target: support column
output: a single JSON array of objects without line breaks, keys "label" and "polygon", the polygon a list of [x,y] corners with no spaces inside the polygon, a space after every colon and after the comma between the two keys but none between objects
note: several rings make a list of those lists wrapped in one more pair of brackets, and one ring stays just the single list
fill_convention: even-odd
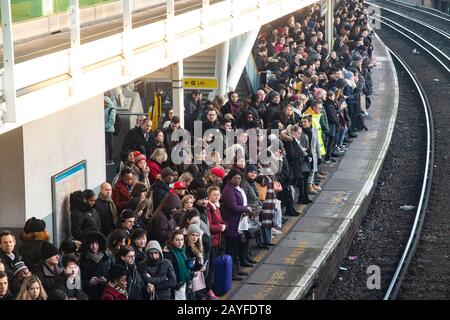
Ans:
[{"label": "support column", "polygon": [[69,74],[71,75],[70,84],[70,89],[69,96],[76,96],[77,87],[77,83],[79,80],[81,72],[81,67],[79,54],[80,44],[80,15],[79,0],[70,0],[70,38],[71,44],[69,56]]},{"label": "support column", "polygon": [[202,44],[204,44],[208,43],[210,37],[209,24],[210,24],[209,17],[209,10],[210,0],[202,0],[201,17],[202,38]]},{"label": "support column", "polygon": [[175,0],[167,0],[166,5],[166,28],[165,32],[166,50],[166,58],[170,58],[173,51],[174,35],[175,29],[177,29],[173,26],[173,22],[175,14]]},{"label": "support column", "polygon": [[334,0],[326,0],[326,4],[327,10],[325,16],[326,17],[325,24],[325,38],[328,43],[329,47],[329,51],[331,52],[333,45],[333,25],[334,21],[333,17],[334,9]]},{"label": "support column", "polygon": [[173,102],[174,114],[180,118],[180,127],[184,129],[184,111],[185,113],[184,104],[184,96],[183,79],[184,75],[183,70],[183,60],[178,61],[178,62],[171,65],[172,81],[172,92]]},{"label": "support column", "polygon": [[219,87],[216,94],[224,96],[226,91],[229,57],[229,40],[227,40],[216,47],[215,73],[215,76],[218,77]]},{"label": "support column", "polygon": [[131,0],[123,0],[123,23],[122,46],[122,53],[124,60],[122,73],[126,75],[132,75],[132,58],[133,52],[131,47],[131,43],[132,19],[131,4]]},{"label": "support column", "polygon": [[236,59],[233,63],[230,71],[228,75],[226,90],[235,90],[237,86],[240,77],[242,73],[247,62],[247,60],[250,54],[259,32],[259,27],[246,33],[245,38],[239,49],[239,54]]},{"label": "support column", "polygon": [[6,122],[16,122],[16,91],[14,77],[15,60],[14,55],[14,49],[12,29],[12,18],[10,1],[1,1],[2,34],[3,36],[3,61],[4,65],[3,80],[3,93],[5,97],[6,105],[6,116],[5,118]]}]

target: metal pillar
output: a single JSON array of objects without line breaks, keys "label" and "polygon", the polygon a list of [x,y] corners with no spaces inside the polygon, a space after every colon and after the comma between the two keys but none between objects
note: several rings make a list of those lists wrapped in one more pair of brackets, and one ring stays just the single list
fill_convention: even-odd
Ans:
[{"label": "metal pillar", "polygon": [[227,90],[234,90],[237,86],[240,77],[242,73],[247,62],[247,60],[250,54],[259,32],[259,27],[254,29],[247,32],[244,40],[239,49],[239,54],[234,62],[228,75],[227,84]]},{"label": "metal pillar", "polygon": [[12,23],[11,6],[10,1],[1,1],[2,34],[3,36],[3,61],[4,65],[3,82],[3,95],[5,96],[6,106],[6,116],[5,118],[6,122],[16,122],[16,91],[14,77],[15,60],[14,55],[14,49],[12,29]]},{"label": "metal pillar", "polygon": [[123,0],[123,22],[122,45],[122,54],[124,58],[123,69],[123,74],[132,74],[131,62],[133,53],[131,46],[132,19],[131,0]]},{"label": "metal pillar", "polygon": [[71,44],[69,56],[69,72],[71,76],[70,83],[70,89],[69,96],[76,96],[77,87],[77,83],[80,77],[81,71],[81,66],[79,54],[80,44],[81,40],[80,31],[80,15],[79,0],[70,0],[70,38]]},{"label": "metal pillar", "polygon": [[216,94],[224,96],[226,91],[226,88],[229,58],[229,40],[228,40],[216,46],[215,74],[215,76],[218,77],[219,87]]},{"label": "metal pillar", "polygon": [[334,21],[333,17],[334,9],[334,0],[326,0],[326,12],[325,17],[326,15],[325,26],[325,38],[329,46],[329,51],[331,52],[333,45],[333,25]]},{"label": "metal pillar", "polygon": [[174,112],[175,115],[179,116],[180,120],[180,127],[184,129],[184,111],[185,113],[184,104],[184,96],[183,79],[184,75],[183,70],[183,60],[178,61],[178,62],[171,65],[172,81],[172,92]]}]

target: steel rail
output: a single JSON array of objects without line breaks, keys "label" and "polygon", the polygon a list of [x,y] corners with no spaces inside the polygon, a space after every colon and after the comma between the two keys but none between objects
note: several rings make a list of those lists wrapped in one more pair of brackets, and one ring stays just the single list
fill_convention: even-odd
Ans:
[{"label": "steel rail", "polygon": [[[450,69],[448,65],[439,59],[436,55],[423,45],[414,39],[393,26],[389,23],[378,18],[374,17],[372,17],[372,18],[389,27],[398,33],[407,38],[411,41],[418,45],[421,48],[433,57],[437,62],[441,64],[444,69],[449,73],[450,73]],[[419,39],[428,45],[432,48],[438,53],[444,55],[442,56],[448,60],[450,58],[446,55],[440,50],[426,40],[421,37],[416,35],[411,31],[405,27],[398,25],[402,28],[408,32],[412,34],[418,39]]]},{"label": "steel rail", "polygon": [[428,206],[428,201],[430,195],[433,171],[434,155],[434,130],[431,106],[424,90],[420,83],[415,76],[410,68],[393,50],[386,46],[391,55],[396,59],[407,72],[416,87],[421,99],[423,105],[426,120],[427,140],[427,146],[426,159],[424,171],[424,175],[419,203],[410,236],[396,270],[384,297],[383,300],[392,300],[396,298],[406,273],[419,241],[419,238]]},{"label": "steel rail", "polygon": [[368,5],[378,7],[386,11],[396,15],[414,22],[434,31],[445,37],[450,40],[450,33],[447,32],[429,24],[416,19],[402,14],[390,9],[378,5],[367,1],[365,3],[370,4]]},{"label": "steel rail", "polygon": [[450,19],[430,12],[425,10],[420,9],[403,3],[397,2],[399,1],[384,0],[384,1],[392,3],[395,5],[397,5],[409,8],[410,9],[414,10],[430,15],[434,17],[439,18],[445,21],[450,21]]}]

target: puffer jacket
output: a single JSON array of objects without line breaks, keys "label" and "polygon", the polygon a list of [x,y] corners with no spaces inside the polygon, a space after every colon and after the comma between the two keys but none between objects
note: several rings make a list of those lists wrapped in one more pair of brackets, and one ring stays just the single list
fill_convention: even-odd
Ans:
[{"label": "puffer jacket", "polygon": [[[147,245],[145,252],[146,252],[146,259],[138,265],[138,269],[146,285],[150,283],[155,286],[155,298],[158,300],[171,300],[171,290],[176,287],[177,281],[174,269],[171,261],[165,258],[164,257],[160,244],[156,241],[150,241]],[[148,254],[152,249],[157,250],[160,254],[160,258],[156,261],[149,260]]]}]

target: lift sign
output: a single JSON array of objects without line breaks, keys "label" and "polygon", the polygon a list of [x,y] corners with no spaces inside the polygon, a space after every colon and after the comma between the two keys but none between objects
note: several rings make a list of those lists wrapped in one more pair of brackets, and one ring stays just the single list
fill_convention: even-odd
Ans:
[{"label": "lift sign", "polygon": [[205,77],[201,78],[184,78],[183,81],[183,87],[187,89],[218,89],[218,78],[216,77]]}]

